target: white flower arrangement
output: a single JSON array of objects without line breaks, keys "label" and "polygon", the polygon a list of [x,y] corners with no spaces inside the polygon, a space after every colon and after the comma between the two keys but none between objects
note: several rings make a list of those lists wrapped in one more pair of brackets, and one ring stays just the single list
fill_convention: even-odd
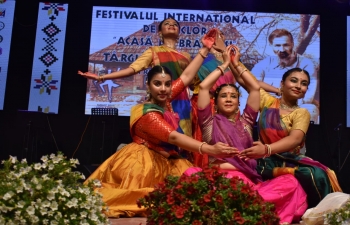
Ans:
[{"label": "white flower arrangement", "polygon": [[347,201],[342,207],[324,215],[324,224],[335,225],[350,225],[350,199],[347,200]]},{"label": "white flower arrangement", "polygon": [[94,192],[92,182],[85,186],[81,181],[85,179],[84,175],[76,171],[72,171],[79,163],[77,159],[73,159],[67,160],[60,151],[57,155],[53,154],[41,158],[42,162],[29,165],[25,159],[20,161],[15,157],[10,156],[10,160],[2,161],[3,166],[0,170],[0,224],[8,225],[17,224],[35,224],[54,225],[67,224],[96,225],[109,224],[108,218],[103,214],[103,210],[106,210],[101,194]]}]

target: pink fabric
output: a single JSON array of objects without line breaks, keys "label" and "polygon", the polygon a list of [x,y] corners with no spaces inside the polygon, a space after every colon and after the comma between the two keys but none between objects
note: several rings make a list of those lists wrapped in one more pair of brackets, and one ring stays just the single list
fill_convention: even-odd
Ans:
[{"label": "pink fabric", "polygon": [[[258,184],[255,184],[248,178],[242,173],[238,171],[223,170],[222,172],[227,173],[226,178],[238,177],[244,181],[245,183],[249,185],[260,194],[265,201],[271,202],[275,204],[276,211],[280,218],[280,223],[286,223],[299,222],[303,214],[307,208],[307,202],[306,200],[307,196],[305,192],[295,177],[289,174],[280,176],[271,180],[266,181]],[[184,172],[184,175],[190,176],[192,174],[202,171],[202,169],[198,167],[191,167]]]}]

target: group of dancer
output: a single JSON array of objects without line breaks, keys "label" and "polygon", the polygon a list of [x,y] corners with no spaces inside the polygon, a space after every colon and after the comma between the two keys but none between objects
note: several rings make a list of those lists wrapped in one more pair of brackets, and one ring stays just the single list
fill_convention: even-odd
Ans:
[{"label": "group of dancer", "polygon": [[[305,137],[310,121],[310,113],[297,105],[298,100],[304,97],[310,83],[310,77],[307,71],[297,68],[289,70],[281,78],[281,97],[275,98],[262,88],[267,85],[257,80],[240,61],[240,49],[233,45],[226,47],[224,43],[224,34],[216,28],[209,31],[202,39],[203,46],[191,61],[189,54],[176,51],[176,41],[179,35],[180,25],[176,20],[169,18],[159,23],[159,35],[164,45],[150,48],[126,69],[103,76],[103,80],[114,79],[135,74],[145,68],[152,67],[147,76],[147,98],[144,103],[134,106],[131,111],[130,122],[130,131],[134,142],[125,146],[107,159],[87,180],[99,180],[102,185],[98,189],[109,209],[106,213],[109,217],[131,216],[145,216],[145,209],[137,207],[136,201],[154,190],[155,186],[169,175],[179,176],[194,173],[205,167],[216,166],[225,173],[228,178],[239,177],[257,191],[267,201],[274,203],[282,224],[289,224],[299,220],[308,207],[314,207],[329,193],[341,190],[334,172],[320,163],[300,154],[300,149],[304,146]],[[240,113],[239,89],[236,82],[249,93],[246,105]],[[259,141],[253,141],[253,127],[260,111],[258,129]],[[101,80],[96,74],[79,72],[83,76],[90,79]],[[188,97],[188,89],[192,84],[194,91],[191,101]]]}]

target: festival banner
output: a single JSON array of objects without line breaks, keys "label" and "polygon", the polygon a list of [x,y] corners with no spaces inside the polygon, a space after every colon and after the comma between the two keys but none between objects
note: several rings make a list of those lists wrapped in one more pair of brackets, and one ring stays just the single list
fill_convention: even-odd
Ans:
[{"label": "festival banner", "polygon": [[38,19],[36,37],[32,73],[32,77],[28,110],[31,111],[36,111],[46,113],[58,113],[61,81],[65,39],[68,8],[68,4],[57,3],[41,2],[39,5]]},{"label": "festival banner", "polygon": [[0,0],[0,110],[3,110],[7,78],[9,58],[10,49],[14,15],[15,4],[15,0]]},{"label": "festival banner", "polygon": [[[239,47],[242,55],[241,60],[254,74],[257,78],[278,88],[284,71],[288,66],[279,69],[277,65],[281,56],[277,55],[269,39],[269,35],[277,29],[285,29],[292,35],[291,54],[298,60],[289,67],[302,67],[310,73],[311,81],[305,98],[300,100],[299,105],[308,109],[312,115],[312,120],[317,124],[319,120],[319,69],[320,47],[320,15],[275,13],[195,10],[148,8],[107,7],[93,6],[89,63],[87,71],[100,75],[106,74],[126,68],[150,47],[162,45],[158,32],[158,25],[162,20],[170,17],[176,19],[180,24],[180,34],[177,45],[177,50],[190,53],[193,58],[202,45],[201,40],[204,34],[214,27],[218,28],[224,33],[226,40],[226,45],[234,44]],[[91,108],[118,108],[119,116],[129,116],[131,107],[145,100],[146,92],[146,75],[149,68],[133,76],[99,82],[88,79],[87,86],[85,114],[91,114]],[[242,111],[246,103],[247,93],[240,87],[242,95],[240,101]]]}]

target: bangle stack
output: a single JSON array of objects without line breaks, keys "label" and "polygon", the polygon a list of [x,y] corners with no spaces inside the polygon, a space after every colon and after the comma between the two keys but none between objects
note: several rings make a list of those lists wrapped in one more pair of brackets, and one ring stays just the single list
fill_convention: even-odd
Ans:
[{"label": "bangle stack", "polygon": [[224,74],[224,70],[221,66],[217,66],[217,67],[221,72],[221,76],[225,75]]},{"label": "bangle stack", "polygon": [[198,54],[202,56],[202,58],[207,58],[208,56],[207,54],[206,56],[200,51],[198,51]]},{"label": "bangle stack", "polygon": [[202,151],[202,147],[204,144],[208,144],[206,142],[202,142],[199,147],[198,149],[200,154],[203,155]]},{"label": "bangle stack", "polygon": [[263,158],[265,159],[266,157],[270,157],[271,155],[271,146],[267,144],[265,144],[265,154]]}]

